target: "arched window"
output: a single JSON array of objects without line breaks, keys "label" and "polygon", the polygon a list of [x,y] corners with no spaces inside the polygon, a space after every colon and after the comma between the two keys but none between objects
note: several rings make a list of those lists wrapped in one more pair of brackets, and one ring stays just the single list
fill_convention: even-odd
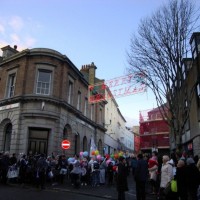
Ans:
[{"label": "arched window", "polygon": [[77,132],[77,134],[75,134],[75,139],[74,137],[75,142],[74,140],[75,150],[74,148],[75,152],[73,153],[78,154],[79,154],[80,150],[80,136]]},{"label": "arched window", "polygon": [[10,151],[11,138],[12,130],[12,124],[10,123],[6,125],[5,130],[5,134],[4,147],[4,151]]},{"label": "arched window", "polygon": [[104,154],[103,153],[102,141],[100,139],[98,142],[98,149],[100,153],[100,154]]},{"label": "arched window", "polygon": [[87,151],[87,140],[86,136],[84,136],[83,141],[83,151]]},{"label": "arched window", "polygon": [[68,124],[66,125],[65,126],[63,132],[63,140],[68,139],[69,139],[69,136],[72,130],[71,129],[70,125]]}]

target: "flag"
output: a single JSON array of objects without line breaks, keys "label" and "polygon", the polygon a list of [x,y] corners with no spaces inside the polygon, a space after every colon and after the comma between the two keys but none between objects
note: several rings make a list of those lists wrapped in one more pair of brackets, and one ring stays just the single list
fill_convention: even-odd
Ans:
[{"label": "flag", "polygon": [[90,158],[92,155],[92,151],[93,151],[97,150],[97,148],[94,141],[94,140],[93,136],[91,139],[90,150]]}]

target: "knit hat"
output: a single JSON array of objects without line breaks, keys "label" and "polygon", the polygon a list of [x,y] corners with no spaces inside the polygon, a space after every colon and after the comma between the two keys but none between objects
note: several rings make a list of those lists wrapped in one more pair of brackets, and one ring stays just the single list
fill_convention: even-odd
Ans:
[{"label": "knit hat", "polygon": [[187,158],[187,162],[186,160],[187,165],[194,164],[195,163],[193,159],[194,158]]}]

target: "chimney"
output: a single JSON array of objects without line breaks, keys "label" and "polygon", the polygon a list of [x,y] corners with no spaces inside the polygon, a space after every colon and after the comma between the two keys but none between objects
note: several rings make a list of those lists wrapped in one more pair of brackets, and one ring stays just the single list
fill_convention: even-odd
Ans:
[{"label": "chimney", "polygon": [[94,64],[94,62],[92,62],[90,66],[89,64],[89,83],[90,85],[94,85],[95,83],[95,73],[97,68]]},{"label": "chimney", "polygon": [[85,73],[89,75],[86,76],[88,81],[90,85],[94,85],[95,83],[95,72],[97,68],[94,64],[94,62],[90,63],[92,64],[84,65],[82,65],[82,67],[80,71],[85,74]]},{"label": "chimney", "polygon": [[14,48],[10,47],[10,45],[6,46],[1,48],[1,49],[3,53],[2,55],[3,59],[5,59],[19,52],[17,50],[17,45],[14,45]]}]

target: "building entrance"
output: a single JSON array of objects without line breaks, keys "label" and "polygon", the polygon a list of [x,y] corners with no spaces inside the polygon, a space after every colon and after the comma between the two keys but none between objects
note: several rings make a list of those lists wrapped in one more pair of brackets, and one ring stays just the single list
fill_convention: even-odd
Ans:
[{"label": "building entrance", "polygon": [[29,129],[29,141],[28,152],[32,152],[32,154],[39,154],[43,153],[43,154],[47,155],[48,145],[48,140],[49,130],[41,129]]}]

